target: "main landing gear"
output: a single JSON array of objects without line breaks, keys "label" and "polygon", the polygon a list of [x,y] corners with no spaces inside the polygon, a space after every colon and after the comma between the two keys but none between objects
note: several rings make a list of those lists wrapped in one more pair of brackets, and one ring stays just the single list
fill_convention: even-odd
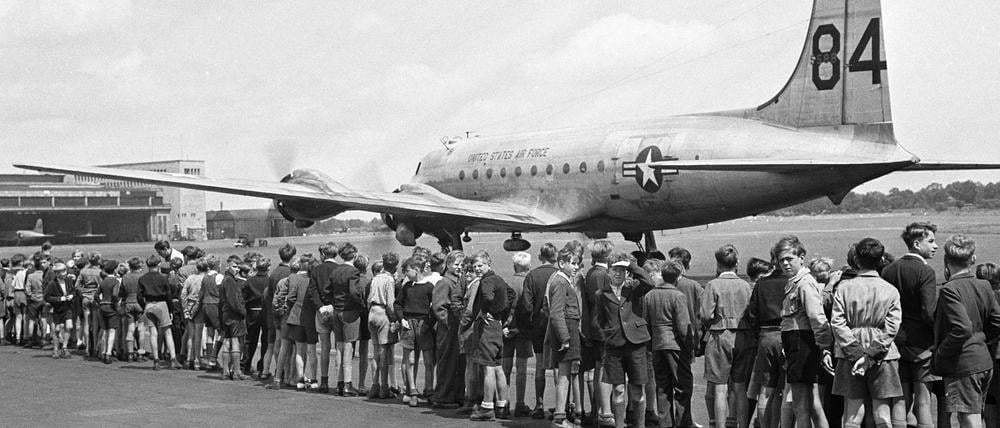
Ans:
[{"label": "main landing gear", "polygon": [[505,251],[512,252],[524,251],[528,250],[531,246],[530,242],[523,239],[520,232],[512,232],[510,239],[505,240],[503,244],[503,248]]},{"label": "main landing gear", "polygon": [[[647,231],[643,232],[637,232],[621,233],[626,240],[636,244],[637,250],[631,253],[636,259],[640,266],[650,259],[666,260],[665,254],[658,250],[656,245],[655,238],[653,231]],[[642,240],[646,241],[644,246]]]}]

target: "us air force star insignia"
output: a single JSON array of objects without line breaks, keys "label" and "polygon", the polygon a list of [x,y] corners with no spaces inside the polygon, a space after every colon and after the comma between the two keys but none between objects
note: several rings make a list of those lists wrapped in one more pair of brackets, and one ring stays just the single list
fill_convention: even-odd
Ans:
[{"label": "us air force star insignia", "polygon": [[[664,160],[676,160],[676,158],[670,157],[663,157],[658,146],[648,146],[639,152],[634,162],[624,162],[622,166],[622,177],[634,177],[637,184],[645,191],[651,193],[657,192],[662,186],[664,171],[663,167],[655,165],[655,163]],[[677,174],[677,170],[670,170],[667,174]]]}]

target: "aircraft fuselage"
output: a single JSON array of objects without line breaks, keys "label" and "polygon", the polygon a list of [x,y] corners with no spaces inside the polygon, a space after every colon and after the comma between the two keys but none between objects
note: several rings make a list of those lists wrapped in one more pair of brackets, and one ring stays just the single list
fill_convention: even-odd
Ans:
[{"label": "aircraft fuselage", "polygon": [[[458,141],[446,149],[437,150],[424,157],[412,182],[429,185],[456,198],[521,204],[558,216],[566,221],[543,230],[594,232],[634,232],[678,228],[753,215],[827,195],[843,194],[859,184],[912,164],[913,156],[894,144],[879,144],[859,134],[875,130],[863,127],[848,126],[806,131],[778,127],[756,120],[719,116],[684,116],[657,120],[491,138],[475,138]],[[648,162],[672,159],[820,159],[896,162],[872,167],[820,168],[806,172],[684,171],[647,167]],[[525,231],[492,224],[466,224],[467,231]]]}]

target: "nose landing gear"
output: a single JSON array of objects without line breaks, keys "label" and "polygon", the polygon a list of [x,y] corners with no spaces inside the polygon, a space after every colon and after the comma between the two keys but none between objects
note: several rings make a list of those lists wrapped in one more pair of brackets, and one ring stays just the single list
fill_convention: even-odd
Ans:
[{"label": "nose landing gear", "polygon": [[[647,260],[653,259],[666,260],[665,254],[658,250],[656,245],[655,238],[653,231],[647,231],[640,233],[623,233],[623,237],[627,240],[635,243],[638,249],[631,253],[636,259],[640,266]],[[645,245],[641,242],[645,240]]]}]

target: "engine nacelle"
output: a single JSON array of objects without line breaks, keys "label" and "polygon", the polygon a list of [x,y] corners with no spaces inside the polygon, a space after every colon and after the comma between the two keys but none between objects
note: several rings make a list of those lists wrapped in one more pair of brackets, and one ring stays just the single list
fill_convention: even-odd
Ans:
[{"label": "engine nacelle", "polygon": [[413,225],[409,223],[404,222],[398,224],[396,230],[396,238],[399,243],[404,246],[416,246],[416,239],[422,235],[422,231],[417,228]]},{"label": "engine nacelle", "polygon": [[[296,227],[303,228],[311,227],[316,222],[335,216],[347,210],[344,206],[334,203],[320,201],[300,199],[274,199],[273,204],[274,208],[287,220],[294,223]],[[346,190],[344,186],[321,172],[308,169],[298,169],[284,177],[280,182],[287,183],[292,183],[310,187],[329,193]]]}]

